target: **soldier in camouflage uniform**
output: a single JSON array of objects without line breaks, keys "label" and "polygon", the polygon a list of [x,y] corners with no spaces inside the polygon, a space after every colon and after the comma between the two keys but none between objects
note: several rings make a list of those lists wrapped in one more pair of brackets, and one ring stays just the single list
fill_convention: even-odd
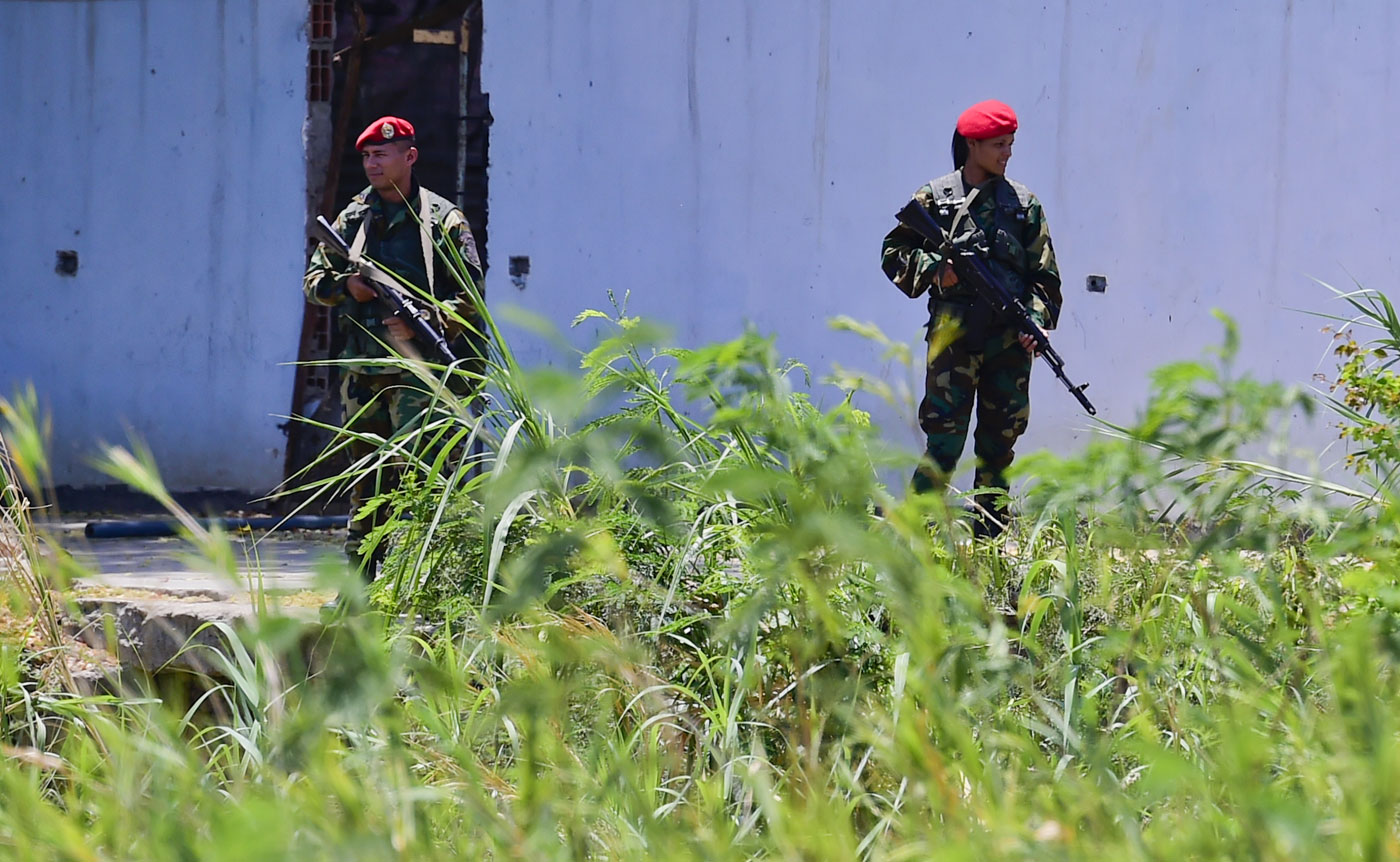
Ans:
[{"label": "soldier in camouflage uniform", "polygon": [[[977,409],[974,449],[981,512],[973,524],[980,536],[999,534],[1007,518],[1005,471],[1013,461],[1015,441],[1026,430],[1029,414],[1029,379],[1035,342],[998,317],[990,305],[978,299],[971,287],[960,283],[938,248],[901,224],[885,236],[881,266],[888,277],[912,299],[928,291],[929,320],[926,389],[919,411],[920,426],[927,436],[927,456],[911,482],[916,493],[944,488],[963,450],[974,403]],[[1062,302],[1057,264],[1040,201],[1024,186],[1004,177],[1018,121],[1012,109],[998,101],[978,103],[960,116],[953,140],[954,172],[935,179],[917,191],[915,197],[955,239],[980,246],[991,271],[1023,301],[1038,326],[1053,330]]]},{"label": "soldier in camouflage uniform", "polygon": [[[353,248],[442,302],[470,324],[465,328],[444,314],[435,322],[469,370],[480,372],[484,357],[482,316],[476,302],[485,292],[476,244],[462,212],[449,201],[419,185],[411,170],[418,157],[412,124],[399,118],[386,116],[370,124],[355,142],[370,184],[338,215],[334,226]],[[339,307],[338,321],[346,340],[340,357],[365,363],[343,367],[341,394],[346,427],[387,438],[416,421],[424,421],[433,398],[418,378],[394,365],[375,365],[372,361],[390,356],[389,343],[405,356],[432,349],[416,341],[409,325],[386,314],[369,283],[344,258],[321,245],[313,252],[304,281],[304,294],[310,303]],[[360,558],[361,543],[377,520],[374,515],[352,520],[346,549],[351,560],[372,581],[377,561]],[[351,489],[351,517],[390,480],[378,470],[366,473]],[[476,298],[460,284],[438,250],[449,244],[457,249],[475,289]],[[376,446],[354,440],[349,448],[353,462],[374,455]],[[466,396],[471,386],[455,376],[449,382],[456,395]]]}]

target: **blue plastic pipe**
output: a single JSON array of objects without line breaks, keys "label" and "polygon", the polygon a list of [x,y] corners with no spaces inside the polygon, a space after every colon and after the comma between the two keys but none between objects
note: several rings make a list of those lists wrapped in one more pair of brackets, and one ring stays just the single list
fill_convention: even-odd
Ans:
[{"label": "blue plastic pipe", "polygon": [[[343,528],[347,526],[348,518],[344,516],[299,515],[286,518],[271,517],[199,519],[199,523],[206,528],[217,526],[226,531],[246,529],[267,531],[300,529],[305,530],[317,530]],[[88,538],[125,538],[173,536],[178,534],[179,528],[177,520],[156,518],[135,520],[109,520],[88,522],[83,530]]]}]

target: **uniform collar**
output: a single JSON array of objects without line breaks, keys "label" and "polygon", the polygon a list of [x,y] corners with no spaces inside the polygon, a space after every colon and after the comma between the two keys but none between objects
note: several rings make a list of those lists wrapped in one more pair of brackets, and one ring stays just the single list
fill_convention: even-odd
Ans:
[{"label": "uniform collar", "polygon": [[[364,203],[377,215],[383,214],[390,206],[372,186],[368,186],[361,194]],[[421,188],[415,174],[406,203],[416,210],[418,207]]]},{"label": "uniform collar", "polygon": [[[998,184],[998,182],[1009,182],[1004,175],[990,175],[978,188],[982,189],[983,193],[990,193]],[[964,169],[960,169],[956,172],[959,179],[962,184],[964,193],[970,192],[974,187],[966,178]]]}]

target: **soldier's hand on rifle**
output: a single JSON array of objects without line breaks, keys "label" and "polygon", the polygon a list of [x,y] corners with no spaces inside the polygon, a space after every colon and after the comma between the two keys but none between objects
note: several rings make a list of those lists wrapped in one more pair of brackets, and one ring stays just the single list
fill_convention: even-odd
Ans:
[{"label": "soldier's hand on rifle", "polygon": [[351,297],[360,302],[368,302],[374,300],[377,296],[376,292],[362,276],[354,274],[347,279],[345,286]]},{"label": "soldier's hand on rifle", "polygon": [[940,289],[955,286],[958,282],[958,277],[950,264],[945,261],[939,267],[936,274],[937,284]]},{"label": "soldier's hand on rifle", "polygon": [[[1021,333],[1017,336],[1021,345],[1032,357],[1038,355],[1039,351],[1036,340],[1034,337],[1026,333]],[[1042,335],[1045,333],[1041,330]]]},{"label": "soldier's hand on rifle", "polygon": [[391,336],[395,339],[402,341],[408,341],[414,339],[414,333],[411,327],[398,317],[389,317],[385,320],[385,324]]}]

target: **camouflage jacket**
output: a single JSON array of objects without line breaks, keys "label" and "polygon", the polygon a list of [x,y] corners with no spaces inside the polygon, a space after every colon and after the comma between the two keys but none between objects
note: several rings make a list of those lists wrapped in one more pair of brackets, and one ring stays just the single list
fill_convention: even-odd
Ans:
[{"label": "camouflage jacket", "polygon": [[[968,213],[981,236],[972,238],[985,247],[989,266],[1002,282],[1025,301],[1031,316],[1046,330],[1055,328],[1063,300],[1053,247],[1040,202],[1024,185],[995,176],[983,184]],[[885,237],[882,249],[882,269],[895,285],[912,298],[928,291],[931,321],[951,307],[972,306],[975,296],[972,288],[961,283],[940,289],[935,278],[943,259],[935,245],[903,225],[898,225]],[[919,189],[914,196],[945,230],[951,230],[953,217],[969,190],[960,171],[936,179]]]},{"label": "camouflage jacket", "polygon": [[[387,203],[371,188],[366,188],[338,215],[333,226],[352,245],[361,225],[368,219],[364,254],[427,293],[429,283],[416,215],[424,195],[429,205],[434,256],[433,295],[459,316],[471,323],[472,332],[445,315],[437,322],[459,357],[482,355],[484,325],[471,291],[463,287],[442,256],[452,254],[445,244],[452,243],[460,255],[477,297],[484,298],[484,283],[475,241],[463,213],[447,200],[416,183],[408,205]],[[381,342],[388,342],[382,307],[376,302],[361,303],[349,295],[344,284],[353,271],[350,262],[322,244],[312,254],[302,286],[308,302],[340,308],[339,324],[346,337],[341,359],[376,359],[389,354]],[[364,366],[354,369],[361,373],[383,373],[397,370],[392,367]]]}]

